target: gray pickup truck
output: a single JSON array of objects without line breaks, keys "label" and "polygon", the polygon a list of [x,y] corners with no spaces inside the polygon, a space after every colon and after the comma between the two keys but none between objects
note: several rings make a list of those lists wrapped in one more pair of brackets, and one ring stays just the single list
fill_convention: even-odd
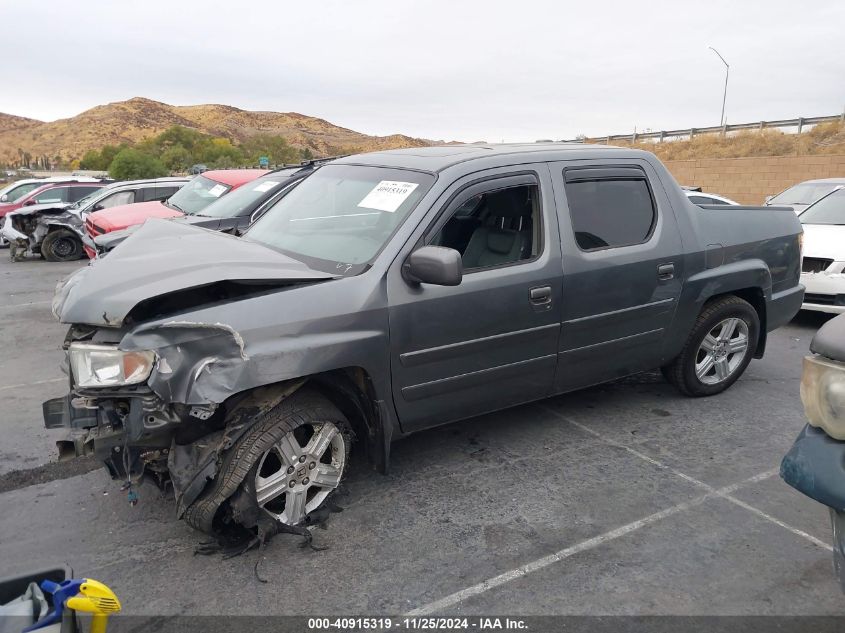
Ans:
[{"label": "gray pickup truck", "polygon": [[75,273],[58,288],[52,310],[70,328],[66,340],[70,394],[43,404],[46,427],[68,429],[67,439],[59,443],[61,455],[94,453],[115,477],[132,482],[143,475],[174,486],[178,516],[209,533],[232,523],[254,529],[259,517],[292,527],[307,521],[341,483],[354,441],[375,469],[387,470],[391,442],[416,431],[657,368],[685,395],[708,396],[726,390],[765,349],[767,332],[788,322],[801,307],[801,226],[791,208],[702,207],[692,204],[656,157],[643,151],[588,145],[536,144],[530,145],[432,147],[349,156],[320,169],[275,204],[242,238],[151,219],[105,259]]}]

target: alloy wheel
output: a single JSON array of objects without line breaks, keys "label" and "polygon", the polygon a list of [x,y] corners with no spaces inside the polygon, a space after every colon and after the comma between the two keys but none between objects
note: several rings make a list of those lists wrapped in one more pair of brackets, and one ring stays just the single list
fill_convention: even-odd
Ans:
[{"label": "alloy wheel", "polygon": [[718,384],[728,379],[742,363],[748,351],[749,343],[749,335],[748,324],[740,318],[732,317],[719,321],[707,334],[702,341],[696,354],[695,371],[696,376],[702,383],[710,385]]},{"label": "alloy wheel", "polygon": [[262,455],[255,476],[255,491],[257,504],[267,512],[283,523],[293,525],[301,523],[309,513],[317,509],[331,492],[339,485],[344,469],[347,451],[344,436],[333,422],[323,422],[303,425],[286,434],[269,450]]}]

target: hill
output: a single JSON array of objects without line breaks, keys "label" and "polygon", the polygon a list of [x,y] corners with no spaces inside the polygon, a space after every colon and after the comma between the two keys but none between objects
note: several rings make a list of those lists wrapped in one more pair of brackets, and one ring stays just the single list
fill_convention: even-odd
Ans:
[{"label": "hill", "polygon": [[0,113],[0,133],[11,130],[18,130],[42,124],[43,122],[33,119],[8,114]]},{"label": "hill", "polygon": [[350,151],[366,151],[431,145],[431,141],[398,134],[389,136],[371,136],[338,126],[318,118],[291,112],[246,111],[230,106],[216,104],[177,106],[139,97],[94,107],[76,116],[51,122],[44,122],[0,113],[0,163],[16,160],[22,150],[34,156],[59,157],[66,161],[79,158],[88,150],[101,148],[105,145],[133,144],[158,134],[172,126],[179,125],[239,142],[255,134],[281,135],[294,147],[311,150],[316,157]]}]

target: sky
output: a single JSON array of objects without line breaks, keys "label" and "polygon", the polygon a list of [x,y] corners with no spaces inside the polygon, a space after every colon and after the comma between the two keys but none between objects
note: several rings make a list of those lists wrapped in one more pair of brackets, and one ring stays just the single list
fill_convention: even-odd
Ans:
[{"label": "sky", "polygon": [[368,134],[400,133],[437,140],[512,142],[719,125],[726,67],[707,46],[715,47],[730,64],[726,117],[729,123],[838,114],[845,108],[845,1],[629,1],[371,0],[252,1],[66,0],[0,0],[0,79],[0,111],[45,120],[69,117],[97,105],[142,96],[176,105],[221,103],[245,109],[304,113]]}]

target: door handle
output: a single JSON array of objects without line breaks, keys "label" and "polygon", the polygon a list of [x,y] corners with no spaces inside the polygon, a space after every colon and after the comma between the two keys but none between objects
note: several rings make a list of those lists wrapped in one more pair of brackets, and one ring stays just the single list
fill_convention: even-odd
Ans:
[{"label": "door handle", "polygon": [[675,269],[673,263],[667,263],[665,264],[660,264],[657,268],[658,279],[663,280],[669,280],[673,278]]},{"label": "door handle", "polygon": [[551,286],[543,286],[541,287],[534,287],[529,290],[529,296],[531,304],[541,305],[550,303],[552,295]]}]

